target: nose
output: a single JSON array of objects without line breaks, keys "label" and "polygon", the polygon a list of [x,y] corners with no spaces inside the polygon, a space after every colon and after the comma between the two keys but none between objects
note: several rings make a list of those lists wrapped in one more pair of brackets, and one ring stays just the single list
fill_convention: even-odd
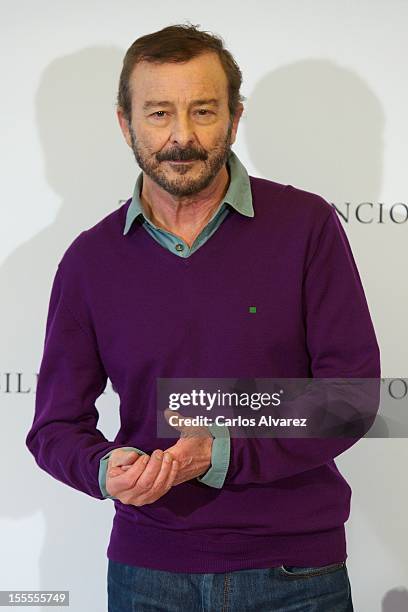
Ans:
[{"label": "nose", "polygon": [[188,114],[184,113],[178,113],[175,117],[172,126],[172,130],[170,140],[173,145],[177,145],[183,148],[194,143],[194,133],[192,124]]}]

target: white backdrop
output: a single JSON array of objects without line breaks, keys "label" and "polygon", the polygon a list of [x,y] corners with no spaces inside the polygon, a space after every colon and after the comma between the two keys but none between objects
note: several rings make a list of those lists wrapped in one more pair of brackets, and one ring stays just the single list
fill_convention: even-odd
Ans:
[{"label": "white backdrop", "polygon": [[[184,0],[148,3],[125,0],[46,0],[1,2],[1,121],[0,362],[1,458],[0,589],[70,589],[72,612],[106,611],[106,552],[113,513],[112,500],[97,501],[66,486],[40,471],[23,443],[33,417],[36,377],[40,362],[50,287],[57,263],[74,237],[119,205],[119,200],[130,197],[138,169],[118,127],[115,112],[116,89],[124,51],[138,36],[187,19],[223,36],[243,71],[246,108],[234,149],[251,174],[292,184],[323,195],[343,213],[343,220],[361,275],[381,349],[383,377],[408,377],[407,309],[408,281],[404,261],[408,253],[407,240],[406,185],[408,85],[406,75],[408,4],[402,0],[309,0],[259,0],[249,3]],[[351,517],[347,523],[348,566],[356,612],[400,612],[408,610],[407,484],[405,467],[408,457],[406,439],[363,439],[335,461],[353,489]],[[118,425],[118,399],[109,386],[97,404],[101,414],[100,429],[112,440]]]}]

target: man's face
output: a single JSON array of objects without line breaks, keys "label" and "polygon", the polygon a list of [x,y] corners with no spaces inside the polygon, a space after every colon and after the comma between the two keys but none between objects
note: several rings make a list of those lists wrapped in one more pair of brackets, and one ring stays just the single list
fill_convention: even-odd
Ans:
[{"label": "man's face", "polygon": [[118,116],[126,141],[133,151],[138,165],[151,179],[169,193],[178,197],[191,195],[199,192],[208,186],[227,161],[231,145],[235,140],[239,119],[243,109],[241,104],[235,117],[231,120],[228,104],[228,81],[216,53],[206,53],[186,62],[157,64],[142,61],[136,65],[131,75],[130,82],[132,97],[132,118],[130,126],[118,108]]}]

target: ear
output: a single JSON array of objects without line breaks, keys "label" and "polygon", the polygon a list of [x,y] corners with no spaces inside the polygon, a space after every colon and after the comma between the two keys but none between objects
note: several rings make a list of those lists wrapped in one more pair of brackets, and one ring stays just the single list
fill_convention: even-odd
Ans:
[{"label": "ear", "polygon": [[126,118],[122,108],[118,107],[116,112],[120,127],[126,141],[129,147],[132,147],[129,125],[128,119]]},{"label": "ear", "polygon": [[244,110],[244,107],[242,103],[239,103],[238,107],[233,119],[231,134],[231,143],[232,145],[235,141],[239,122],[241,117]]}]

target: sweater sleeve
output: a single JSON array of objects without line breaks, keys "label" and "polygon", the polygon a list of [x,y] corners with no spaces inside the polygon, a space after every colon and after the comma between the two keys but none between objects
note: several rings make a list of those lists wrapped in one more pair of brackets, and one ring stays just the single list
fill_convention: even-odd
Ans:
[{"label": "sweater sleeve", "polygon": [[[60,261],[53,281],[47,319],[43,354],[38,376],[33,424],[26,437],[26,445],[40,467],[56,479],[99,500],[104,498],[99,486],[98,475],[100,460],[107,452],[124,445],[109,442],[97,428],[99,414],[94,403],[106,388],[107,376],[99,355],[95,337],[89,325],[73,313],[71,304],[67,302],[67,294],[72,294],[72,283],[64,273]],[[78,296],[78,308],[82,303]],[[76,287],[76,296],[81,295]]]},{"label": "sweater sleeve", "polygon": [[211,458],[211,466],[204,474],[196,478],[197,481],[214,488],[222,488],[225,480],[229,464],[230,456],[230,440],[228,427],[214,424],[208,427],[213,437],[213,440]]},{"label": "sweater sleeve", "polygon": [[[311,254],[305,263],[302,288],[303,312],[306,340],[312,378],[357,378],[377,379],[380,383],[380,353],[361,281],[347,237],[334,208],[330,207],[328,218],[324,222]],[[313,438],[243,438],[231,437],[230,461],[224,485],[265,484],[312,469],[327,463],[356,443],[366,432],[351,437]],[[305,401],[312,407],[313,392]],[[378,409],[378,403],[370,410],[373,417]],[[316,399],[320,389],[315,386]]]}]

